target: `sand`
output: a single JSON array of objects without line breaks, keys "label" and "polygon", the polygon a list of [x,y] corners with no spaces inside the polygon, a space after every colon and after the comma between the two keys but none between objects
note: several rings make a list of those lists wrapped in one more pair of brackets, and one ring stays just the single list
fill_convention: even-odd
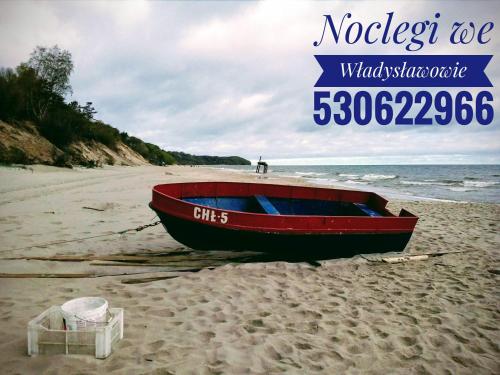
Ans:
[{"label": "sand", "polygon": [[[8,259],[13,257],[66,255],[99,257],[112,254],[186,253],[190,250],[176,242],[159,226],[121,236],[115,235],[37,248],[23,248],[32,245],[109,233],[153,222],[154,214],[148,207],[152,186],[159,183],[202,180],[232,180],[288,183],[293,180],[258,177],[254,175],[196,167],[109,167],[91,170],[79,169],[72,170],[35,166],[28,169],[0,168],[0,273],[89,273],[102,275],[129,272],[152,272],[144,274],[72,279],[50,278],[0,278],[0,367],[5,374],[83,374],[90,373],[123,374],[270,374],[274,373],[319,374],[491,374],[500,373],[499,294],[500,205],[425,201],[391,202],[390,207],[394,212],[404,207],[421,217],[406,253],[415,254],[454,251],[466,252],[405,263],[387,264],[358,257],[320,262],[319,268],[305,263],[269,262],[232,263],[230,259],[208,258],[199,272],[174,272],[182,267],[162,266],[97,266],[89,262],[59,262],[38,260]],[[111,307],[125,307],[125,336],[108,359],[100,360],[84,355],[26,356],[26,326],[28,321],[50,306],[83,295],[98,295],[108,299]],[[135,284],[126,284],[131,278],[178,276],[174,278]],[[189,256],[201,257],[196,251]]]}]

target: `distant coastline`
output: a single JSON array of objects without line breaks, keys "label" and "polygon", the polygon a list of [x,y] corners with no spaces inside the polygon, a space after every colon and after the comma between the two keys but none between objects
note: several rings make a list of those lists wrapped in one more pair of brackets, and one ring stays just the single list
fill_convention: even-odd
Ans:
[{"label": "distant coastline", "polygon": [[42,164],[63,167],[71,167],[75,165],[87,167],[98,167],[104,165],[124,165],[133,166],[149,164],[158,165],[251,165],[250,161],[237,156],[225,156],[194,155],[182,152],[161,150],[158,146],[146,142],[134,137],[133,143],[126,143],[120,140],[111,146],[105,144],[94,139],[79,140],[73,142],[62,148],[58,147],[49,140],[40,134],[39,130],[33,123],[20,121],[10,124],[0,120],[0,164]]}]

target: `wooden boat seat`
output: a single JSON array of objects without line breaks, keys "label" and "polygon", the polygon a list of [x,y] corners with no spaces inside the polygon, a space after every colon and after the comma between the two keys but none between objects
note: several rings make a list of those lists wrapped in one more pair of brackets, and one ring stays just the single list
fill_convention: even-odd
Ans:
[{"label": "wooden boat seat", "polygon": [[366,204],[358,203],[354,203],[355,205],[369,216],[372,217],[377,217],[382,216],[381,214],[367,206]]},{"label": "wooden boat seat", "polygon": [[253,197],[255,197],[257,201],[265,212],[268,214],[273,215],[280,215],[280,213],[276,208],[269,200],[266,196],[260,195],[256,195]]}]

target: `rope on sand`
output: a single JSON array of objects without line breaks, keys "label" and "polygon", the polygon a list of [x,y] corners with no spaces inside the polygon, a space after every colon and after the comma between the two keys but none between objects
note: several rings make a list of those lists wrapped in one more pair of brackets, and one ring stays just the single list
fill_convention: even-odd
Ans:
[{"label": "rope on sand", "polygon": [[121,231],[117,231],[103,234],[78,238],[67,240],[54,241],[40,244],[31,245],[29,246],[10,249],[4,249],[0,250],[0,253],[8,252],[13,251],[25,250],[33,248],[41,248],[56,245],[69,243],[78,242],[90,239],[105,237],[116,235],[123,235],[129,232],[138,232],[150,227],[153,227],[161,223],[161,221],[157,221],[150,224],[143,225],[135,228],[126,229]]}]

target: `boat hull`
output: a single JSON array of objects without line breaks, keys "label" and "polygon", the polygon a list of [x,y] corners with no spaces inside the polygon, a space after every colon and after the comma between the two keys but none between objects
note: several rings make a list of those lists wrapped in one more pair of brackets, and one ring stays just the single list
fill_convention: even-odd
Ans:
[{"label": "boat hull", "polygon": [[174,239],[193,249],[200,250],[256,251],[276,254],[285,259],[327,259],[349,257],[359,254],[390,252],[398,252],[403,251],[411,237],[412,233],[366,233],[344,234],[339,233],[331,234],[289,234],[228,229],[182,219],[156,211],[165,229]]},{"label": "boat hull", "polygon": [[371,192],[266,184],[221,182],[194,182],[190,183],[164,184],[155,186],[150,206],[158,215],[166,230],[178,241],[194,249],[213,250],[253,251],[280,254],[280,258],[327,259],[352,256],[358,254],[404,251],[419,218],[402,208],[398,217],[387,210],[385,199]]}]

